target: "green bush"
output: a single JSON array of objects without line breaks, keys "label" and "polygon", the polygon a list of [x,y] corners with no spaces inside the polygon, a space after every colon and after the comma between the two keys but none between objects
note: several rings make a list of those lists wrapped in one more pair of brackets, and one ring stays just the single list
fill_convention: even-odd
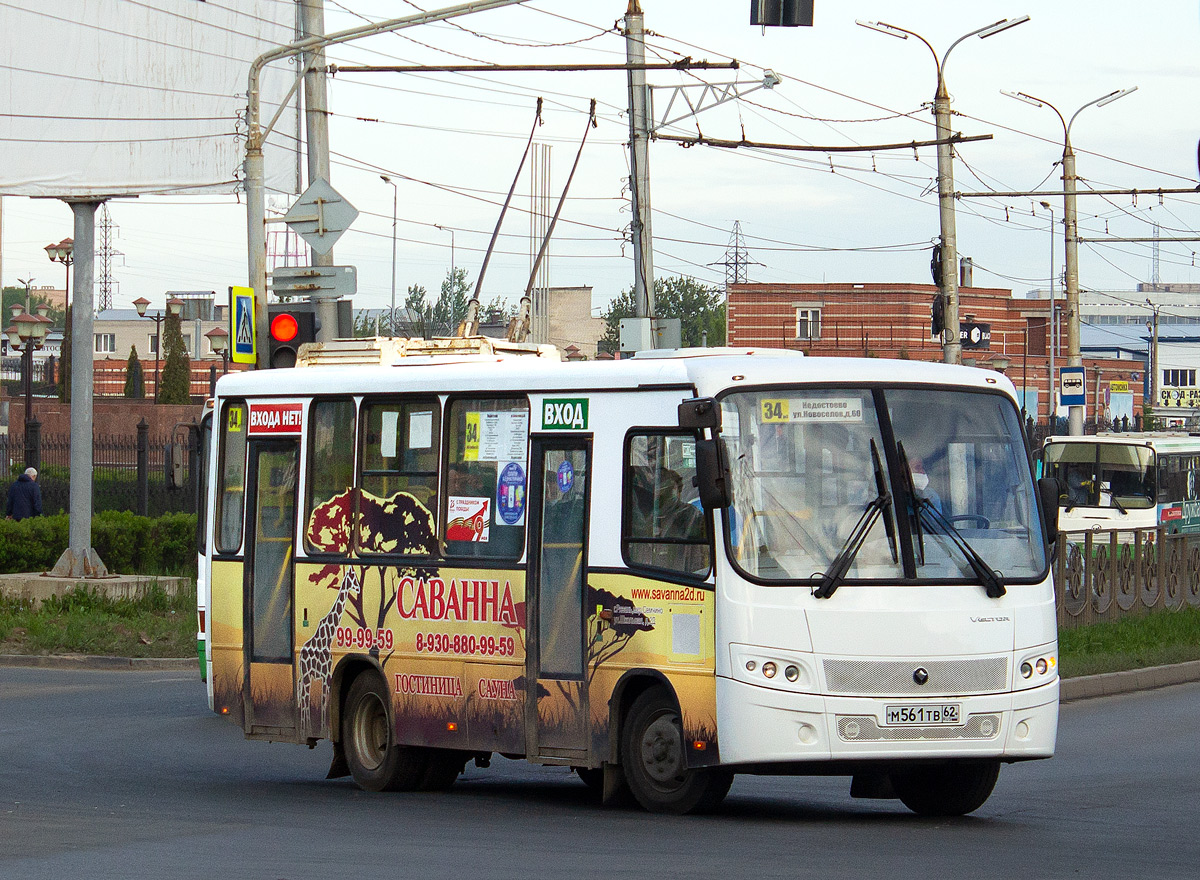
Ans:
[{"label": "green bush", "polygon": [[[196,577],[195,527],[197,517],[193,514],[175,513],[152,519],[121,511],[107,511],[94,515],[92,523],[92,546],[110,572],[126,574],[180,575]],[[69,543],[69,514],[52,515],[18,521],[0,520],[0,573],[48,571],[57,561]]]}]

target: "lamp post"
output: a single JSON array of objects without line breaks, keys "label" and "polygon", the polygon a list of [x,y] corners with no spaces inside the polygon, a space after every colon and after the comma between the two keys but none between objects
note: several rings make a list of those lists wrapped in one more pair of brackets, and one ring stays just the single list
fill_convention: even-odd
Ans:
[{"label": "lamp post", "polygon": [[455,274],[455,230],[452,228],[446,227],[439,224],[434,224],[438,229],[449,233],[451,238],[451,281],[453,285]]},{"label": "lamp post", "polygon": [[389,337],[395,337],[396,283],[397,210],[398,185],[386,175],[380,175],[381,180],[393,187],[392,241],[391,286],[391,299],[389,323]]},{"label": "lamp post", "polygon": [[858,25],[898,38],[907,39],[910,35],[921,41],[932,53],[936,67],[937,83],[933,106],[936,125],[939,207],[941,239],[941,269],[938,284],[944,303],[943,360],[949,364],[961,364],[961,342],[959,324],[958,278],[956,230],[953,177],[953,148],[951,142],[951,100],[945,83],[944,72],[949,55],[958,44],[975,35],[984,39],[1028,21],[1029,15],[1014,19],[1004,19],[965,34],[954,41],[939,60],[936,50],[925,38],[912,31],[888,23],[856,21]]},{"label": "lamp post", "polygon": [[33,351],[42,347],[50,322],[47,316],[50,307],[43,303],[38,306],[35,315],[19,303],[12,306],[13,324],[5,330],[11,349],[22,351],[23,389],[25,400],[24,427],[24,446],[26,467],[38,467],[37,443],[33,435],[36,431],[32,408],[32,389]]},{"label": "lamp post", "polygon": [[1059,339],[1056,296],[1055,236],[1054,231],[1055,220],[1053,207],[1047,201],[1040,201],[1039,205],[1049,213],[1050,219],[1050,321],[1048,328],[1049,369],[1048,376],[1049,411],[1048,424],[1052,425],[1057,415],[1055,388],[1055,369],[1056,349]]},{"label": "lamp post", "polygon": [[[1078,241],[1076,195],[1077,178],[1074,153],[1070,139],[1070,130],[1075,120],[1082,111],[1092,106],[1103,107],[1137,90],[1135,86],[1131,88],[1116,90],[1084,104],[1067,120],[1055,106],[1046,100],[1021,92],[1001,92],[1005,95],[1037,107],[1048,107],[1058,116],[1063,129],[1063,152],[1062,156],[1064,212],[1064,272],[1066,289],[1068,364],[1076,367],[1081,366],[1078,261]],[[1069,434],[1080,437],[1083,433],[1084,406],[1070,406],[1069,411]]]},{"label": "lamp post", "polygon": [[154,394],[153,400],[156,404],[159,398],[160,366],[162,356],[161,323],[166,314],[177,316],[182,312],[183,301],[177,298],[168,299],[166,303],[166,313],[162,311],[157,311],[151,315],[146,312],[151,301],[140,297],[132,303],[140,316],[155,321],[155,371]]},{"label": "lamp post", "polygon": [[65,238],[57,244],[46,245],[45,249],[50,260],[64,264],[66,271],[66,276],[64,292],[64,308],[70,304],[69,286],[70,282],[70,270],[73,263],[73,239]]}]

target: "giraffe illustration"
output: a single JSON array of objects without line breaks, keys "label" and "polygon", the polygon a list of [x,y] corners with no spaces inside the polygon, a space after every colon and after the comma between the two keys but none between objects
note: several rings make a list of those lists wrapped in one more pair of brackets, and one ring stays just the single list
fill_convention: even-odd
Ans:
[{"label": "giraffe illustration", "polygon": [[320,725],[313,734],[324,735],[328,718],[330,693],[329,679],[332,672],[332,648],[336,630],[349,594],[359,595],[361,587],[359,579],[352,566],[348,566],[332,608],[318,624],[313,635],[302,647],[299,654],[299,665],[296,689],[296,698],[299,711],[302,731],[308,733],[311,709],[310,684],[315,681],[321,684],[320,713]]}]

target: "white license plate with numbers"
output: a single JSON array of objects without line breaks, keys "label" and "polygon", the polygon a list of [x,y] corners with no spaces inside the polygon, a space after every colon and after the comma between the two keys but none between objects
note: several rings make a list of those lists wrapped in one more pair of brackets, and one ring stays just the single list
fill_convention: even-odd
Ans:
[{"label": "white license plate with numbers", "polygon": [[957,725],[961,723],[961,704],[907,704],[889,705],[885,707],[884,724],[890,726]]}]

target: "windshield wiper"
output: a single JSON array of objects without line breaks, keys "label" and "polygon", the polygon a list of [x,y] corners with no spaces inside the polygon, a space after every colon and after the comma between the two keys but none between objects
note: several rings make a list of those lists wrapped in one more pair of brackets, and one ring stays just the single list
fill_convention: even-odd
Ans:
[{"label": "windshield wiper", "polygon": [[952,523],[928,499],[914,498],[914,502],[920,514],[928,515],[931,521],[943,531],[952,544],[958,548],[984,587],[986,595],[990,598],[998,598],[1006,594],[1006,589],[1000,576],[959,533]]},{"label": "windshield wiper", "polygon": [[856,556],[875,521],[882,513],[885,517],[885,528],[894,561],[898,560],[893,521],[888,510],[892,503],[892,497],[886,488],[881,461],[874,440],[870,444],[878,494],[867,505],[841,551],[821,577],[821,583],[813,592],[814,597],[821,599],[829,598],[843,582]]},{"label": "windshield wiper", "polygon": [[931,520],[961,552],[984,587],[986,595],[991,598],[999,598],[1007,593],[1002,578],[959,533],[955,527],[930,500],[919,496],[914,487],[911,469],[902,442],[897,442],[897,452],[901,464],[904,487],[908,494],[914,515],[913,520],[918,546],[919,557],[918,564],[925,565],[925,559],[922,529],[922,514],[927,514]]},{"label": "windshield wiper", "polygon": [[899,441],[897,445],[897,452],[901,467],[901,474],[903,489],[911,500],[911,520],[916,539],[917,564],[923,566],[925,562],[924,543],[919,512],[919,507],[915,502],[919,499],[914,485],[912,473],[904,447],[903,442]]}]

